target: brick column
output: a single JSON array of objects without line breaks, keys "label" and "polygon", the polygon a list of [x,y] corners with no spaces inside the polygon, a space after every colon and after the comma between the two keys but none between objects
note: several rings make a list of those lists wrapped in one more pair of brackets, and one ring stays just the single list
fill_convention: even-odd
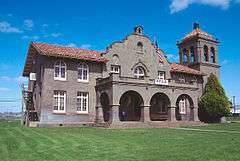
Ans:
[{"label": "brick column", "polygon": [[176,113],[175,115],[176,106],[170,106],[168,110],[168,120],[172,122],[175,122],[176,120]]},{"label": "brick column", "polygon": [[102,106],[96,106],[95,110],[96,109],[95,123],[96,121],[96,123],[100,123],[104,122],[103,115],[103,111]]},{"label": "brick column", "polygon": [[150,106],[144,106],[143,108],[143,112],[144,122],[149,122],[150,120]]},{"label": "brick column", "polygon": [[120,122],[119,115],[119,105],[112,105],[112,107],[111,118],[113,123],[116,122],[114,123],[119,122]]}]

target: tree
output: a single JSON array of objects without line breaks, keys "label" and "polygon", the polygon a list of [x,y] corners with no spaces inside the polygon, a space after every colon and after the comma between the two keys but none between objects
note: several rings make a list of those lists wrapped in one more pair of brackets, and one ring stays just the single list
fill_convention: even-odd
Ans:
[{"label": "tree", "polygon": [[228,99],[225,93],[224,89],[217,78],[214,74],[211,74],[208,78],[207,82],[204,89],[203,94],[200,99],[199,104],[199,117],[201,121],[206,122],[219,122],[222,116],[228,116],[230,113],[230,104]]}]

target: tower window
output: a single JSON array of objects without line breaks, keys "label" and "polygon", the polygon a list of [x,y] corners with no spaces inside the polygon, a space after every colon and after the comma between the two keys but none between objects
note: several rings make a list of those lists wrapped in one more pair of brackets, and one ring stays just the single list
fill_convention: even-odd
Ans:
[{"label": "tower window", "polygon": [[204,49],[204,61],[207,62],[209,61],[208,52],[208,48],[205,44]]},{"label": "tower window", "polygon": [[188,62],[188,56],[187,51],[188,50],[184,49],[183,54],[183,60],[184,64],[187,64]]},{"label": "tower window", "polygon": [[143,79],[145,75],[144,69],[141,67],[139,66],[135,68],[134,73],[135,78]]},{"label": "tower window", "polygon": [[138,42],[137,45],[137,51],[139,52],[143,52],[143,46],[142,42]]},{"label": "tower window", "polygon": [[211,49],[211,63],[215,63],[215,50],[212,46]]},{"label": "tower window", "polygon": [[190,48],[191,58],[191,63],[194,63],[195,62],[195,58],[194,49],[193,47]]}]

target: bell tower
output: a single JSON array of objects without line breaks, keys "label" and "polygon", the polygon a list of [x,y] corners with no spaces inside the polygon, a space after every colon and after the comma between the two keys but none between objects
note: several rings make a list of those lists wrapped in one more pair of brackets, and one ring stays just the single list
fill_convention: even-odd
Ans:
[{"label": "bell tower", "polygon": [[177,42],[177,45],[179,49],[180,63],[180,64],[189,66],[190,67],[198,70],[205,74],[204,79],[204,86],[206,82],[208,77],[211,73],[212,73],[218,77],[219,79],[219,69],[220,67],[218,63],[218,49],[219,41],[215,38],[206,32],[200,29],[200,25],[198,23],[194,23],[193,27],[193,31],[186,35],[182,40]]}]

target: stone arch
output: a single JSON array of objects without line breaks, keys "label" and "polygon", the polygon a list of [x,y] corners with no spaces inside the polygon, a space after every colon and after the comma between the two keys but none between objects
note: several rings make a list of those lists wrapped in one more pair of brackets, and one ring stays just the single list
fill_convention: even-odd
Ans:
[{"label": "stone arch", "polygon": [[141,95],[137,92],[133,90],[129,90],[123,94],[122,95],[119,102],[120,106],[119,109],[119,115],[120,121],[140,121],[142,116],[141,112],[142,110],[143,104],[144,106],[144,101]]},{"label": "stone arch", "polygon": [[188,95],[186,94],[182,94],[180,95],[179,95],[176,101],[176,119],[178,120],[185,121],[189,121],[193,119],[193,113],[194,103],[193,99]]},{"label": "stone arch", "polygon": [[164,121],[168,119],[168,108],[170,107],[171,103],[169,97],[164,93],[163,93],[157,92],[159,93],[155,93],[151,98],[150,103],[150,120],[153,121]]},{"label": "stone arch", "polygon": [[100,97],[100,101],[102,108],[103,112],[103,116],[104,122],[109,122],[110,120],[111,111],[110,108],[111,110],[110,106],[110,102],[108,94],[105,92],[103,93],[101,93]]}]

